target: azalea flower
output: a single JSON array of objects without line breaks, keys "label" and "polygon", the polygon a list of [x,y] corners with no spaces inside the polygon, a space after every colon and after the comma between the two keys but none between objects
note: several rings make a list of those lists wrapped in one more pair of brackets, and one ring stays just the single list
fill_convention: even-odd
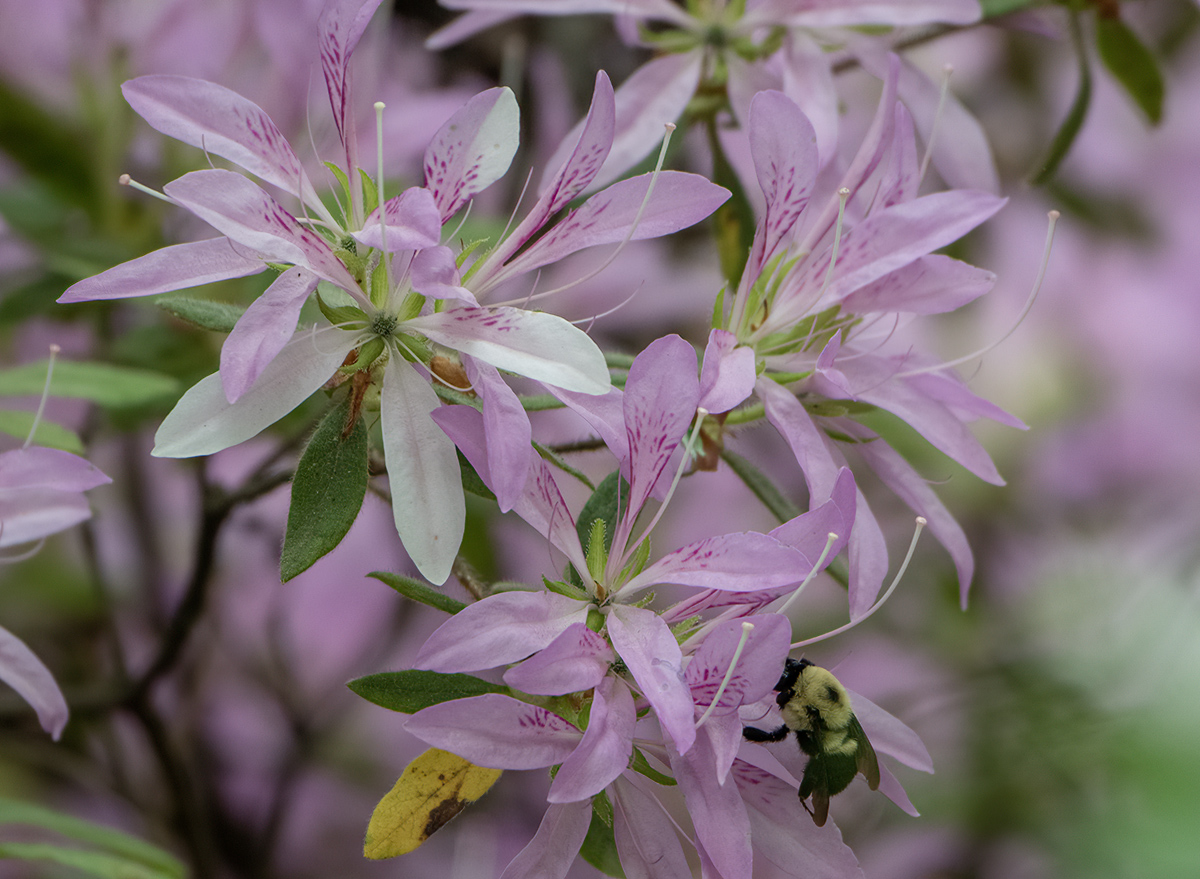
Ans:
[{"label": "azalea flower", "polygon": [[[664,0],[441,0],[447,8],[469,10],[430,38],[428,46],[442,49],[486,28],[521,15],[614,14],[627,39],[658,51],[658,55],[634,72],[617,91],[618,133],[612,154],[597,184],[612,180],[646,156],[657,142],[662,123],[680,118],[693,100],[710,101],[714,94],[723,96],[736,119],[744,129],[752,96],[765,89],[782,90],[798,103],[813,121],[823,157],[832,156],[837,142],[839,102],[833,79],[833,63],[841,57],[855,58],[880,76],[878,37],[867,37],[858,29],[870,26],[890,29],[935,24],[971,24],[982,15],[977,0],[896,0],[884,2],[833,0],[690,0],[682,4]],[[919,116],[923,135],[930,141],[935,124],[938,130],[933,159],[942,175],[957,184],[996,189],[996,177],[986,139],[974,118],[951,96],[912,65],[904,65],[902,95]]]},{"label": "azalea flower", "polygon": [[[0,453],[0,548],[5,549],[37,541],[69,528],[89,518],[91,513],[84,491],[112,482],[110,478],[85,459],[65,451],[31,445],[28,439],[23,447]],[[42,727],[57,741],[68,719],[68,706],[51,673],[36,655],[14,634],[0,626],[0,679],[7,683],[35,709]],[[37,417],[29,437],[36,433]]]},{"label": "azalea flower", "polygon": [[[750,110],[750,133],[754,162],[767,205],[739,285],[729,304],[723,304],[718,321],[757,361],[755,391],[768,419],[787,441],[802,468],[813,497],[826,497],[845,462],[843,450],[851,447],[899,497],[924,518],[955,561],[964,598],[973,572],[972,555],[962,530],[918,473],[892,448],[851,416],[873,406],[896,414],[945,454],[988,482],[1003,484],[990,458],[965,425],[980,415],[1019,428],[1023,423],[971,393],[948,365],[890,341],[913,315],[949,312],[977,298],[993,286],[993,274],[933,252],[951,243],[998,211],[1005,201],[983,191],[951,190],[917,197],[919,174],[911,118],[895,100],[898,62],[893,61],[875,119],[859,151],[831,194],[820,196],[815,134],[805,115],[785,94],[768,91],[756,96]],[[851,617],[861,616],[872,605],[888,565],[882,533],[862,495],[849,551]]]},{"label": "azalea flower", "polygon": [[[323,203],[295,153],[262,109],[219,85],[181,77],[147,76],[125,84],[125,95],[156,129],[228,159],[300,200],[313,216],[295,216],[249,178],[220,168],[193,172],[163,187],[166,196],[208,222],[226,237],[167,247],[76,284],[59,301],[149,295],[290,265],[241,317],[223,346],[220,371],[186,393],[158,431],[154,454],[173,458],[210,454],[251,438],[287,413],[337,374],[364,373],[381,383],[380,415],[397,531],[420,573],[435,583],[445,581],[463,534],[465,512],[455,448],[428,416],[441,405],[430,379],[482,396],[491,457],[498,465],[517,457],[516,487],[523,483],[523,455],[531,439],[527,417],[497,370],[511,371],[578,394],[601,394],[611,386],[603,356],[586,334],[556,316],[503,305],[481,307],[477,297],[504,280],[588,246],[672,232],[708,216],[729,194],[695,175],[667,174],[632,180],[606,190],[547,230],[548,220],[589,183],[611,141],[612,94],[605,75],[597,77],[596,120],[556,177],[556,183],[513,234],[470,267],[476,280],[462,281],[452,251],[439,245],[442,224],[506,171],[517,146],[518,110],[510,89],[493,89],[478,95],[444,125],[425,154],[426,188],[411,188],[379,206],[360,172],[350,115],[350,55],[378,2],[332,4],[322,17],[322,64],[337,129],[342,138],[346,170],[340,173],[345,217],[340,221]],[[295,334],[300,309],[323,281],[322,309],[337,326]],[[501,505],[506,509],[515,490],[500,486]],[[514,253],[537,233],[543,237],[519,256]],[[660,186],[658,201],[646,203],[654,185]]]}]

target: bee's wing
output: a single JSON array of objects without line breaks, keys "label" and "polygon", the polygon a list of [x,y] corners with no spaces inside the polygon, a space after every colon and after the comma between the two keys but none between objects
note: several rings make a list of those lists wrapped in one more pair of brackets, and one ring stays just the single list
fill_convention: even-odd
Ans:
[{"label": "bee's wing", "polygon": [[857,717],[851,718],[850,735],[857,743],[856,756],[857,771],[864,776],[871,790],[877,790],[880,783],[880,771],[877,756]]}]

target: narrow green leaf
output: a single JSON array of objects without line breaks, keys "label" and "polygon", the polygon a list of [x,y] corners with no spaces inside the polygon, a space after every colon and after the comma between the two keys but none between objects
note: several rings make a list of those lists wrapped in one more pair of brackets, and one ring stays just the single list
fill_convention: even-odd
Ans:
[{"label": "narrow green leaf", "polygon": [[635,747],[633,750],[633,759],[631,764],[631,768],[660,785],[673,786],[678,783],[675,779],[656,770],[651,766],[643,753]]},{"label": "narrow green leaf", "polygon": [[567,463],[565,459],[550,449],[535,441],[531,444],[542,458],[570,475],[593,491],[595,487],[589,478],[581,471]]},{"label": "narrow green leaf", "polygon": [[[167,852],[142,840],[118,830],[35,805],[0,797],[0,824],[19,824],[35,826],[102,849],[121,859],[124,864],[140,864],[150,871],[146,875],[179,879],[187,874],[185,866]],[[5,843],[7,848],[18,844]],[[24,856],[10,853],[10,857]]]},{"label": "narrow green leaf", "polygon": [[982,12],[982,17],[985,19],[1007,14],[1042,3],[1044,0],[980,0],[980,5]]},{"label": "narrow green leaf", "polygon": [[434,704],[491,693],[510,693],[508,688],[470,675],[462,674],[449,674],[420,670],[404,670],[368,675],[349,682],[347,686],[359,696],[379,706],[402,713],[411,714]]},{"label": "narrow green leaf", "polygon": [[[55,364],[49,396],[88,400],[109,408],[135,407],[166,400],[180,393],[179,381],[162,373],[95,362],[58,360]],[[0,371],[0,396],[41,395],[44,385],[49,361],[43,360]]]},{"label": "narrow green leaf", "polygon": [[1118,18],[1110,18],[1102,15],[1097,17],[1096,33],[1097,47],[1103,63],[1155,126],[1161,121],[1165,89],[1163,77],[1155,57],[1131,29]]},{"label": "narrow green leaf", "polygon": [[722,274],[731,289],[736,289],[753,243],[755,224],[753,209],[737,174],[722,149],[714,120],[708,124],[709,144],[713,154],[713,182],[731,191],[731,197],[712,214],[718,253]]},{"label": "narrow green leaf", "polygon": [[164,879],[184,875],[181,873],[168,873],[155,868],[106,853],[62,847],[54,844],[9,842],[0,844],[0,859],[10,859],[26,861],[45,861],[73,868],[100,879]]},{"label": "narrow green leaf", "polygon": [[1077,14],[1073,14],[1070,18],[1073,42],[1079,65],[1079,86],[1074,100],[1064,120],[1051,143],[1047,156],[1042,163],[1040,168],[1030,181],[1032,185],[1039,186],[1045,184],[1053,177],[1061,163],[1065,158],[1083,126],[1090,104],[1092,80],[1089,60],[1082,36]]},{"label": "narrow green leaf", "polygon": [[280,567],[281,580],[286,582],[305,570],[338,545],[357,517],[366,491],[368,476],[368,440],[366,427],[361,417],[356,419],[348,435],[344,435],[350,414],[350,403],[348,399],[328,413],[318,426],[300,460],[293,479],[291,499]]},{"label": "narrow green leaf", "polygon": [[461,477],[464,491],[492,501],[496,501],[496,496],[484,482],[475,469],[461,451],[457,451]]},{"label": "narrow green leaf", "polygon": [[[43,418],[38,424],[37,434],[32,438],[34,444],[62,450],[78,454],[83,452],[83,445],[78,435],[67,428]],[[0,432],[25,440],[32,426],[35,412],[0,410]]]},{"label": "narrow green leaf", "polygon": [[748,460],[725,448],[721,453],[721,458],[729,465],[731,469],[778,519],[782,523],[790,520],[804,512],[783,495],[770,479]]},{"label": "narrow green leaf", "polygon": [[[625,879],[616,847],[614,833],[610,823],[606,824],[598,812],[596,804],[600,799],[599,795],[593,802],[594,808],[588,831],[580,851],[581,857],[602,873],[615,879]],[[611,811],[611,805],[607,806]]]},{"label": "narrow green leaf", "polygon": [[527,411],[543,411],[553,409],[564,408],[564,404],[552,395],[548,394],[540,394],[538,395],[519,395],[520,401],[523,407]]},{"label": "narrow green leaf", "polygon": [[225,333],[231,332],[235,324],[245,311],[244,307],[234,304],[201,299],[184,295],[172,295],[157,298],[152,302],[160,308],[187,323],[202,329]]},{"label": "narrow green leaf", "polygon": [[455,614],[465,608],[466,604],[448,596],[413,578],[389,572],[377,571],[368,575],[384,583],[411,600],[421,603],[450,614]]}]

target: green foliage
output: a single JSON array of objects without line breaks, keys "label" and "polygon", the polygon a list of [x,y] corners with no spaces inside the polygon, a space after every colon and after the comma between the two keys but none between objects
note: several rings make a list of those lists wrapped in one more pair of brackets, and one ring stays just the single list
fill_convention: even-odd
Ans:
[{"label": "green foliage", "polygon": [[339,544],[357,517],[364,498],[368,479],[368,439],[366,427],[359,416],[347,430],[351,411],[348,399],[328,413],[321,422],[301,457],[294,476],[285,539],[281,558],[280,577],[285,582],[304,571]]},{"label": "green foliage", "polygon": [[603,540],[603,549],[606,556],[611,550],[612,539],[621,513],[628,506],[629,484],[623,480],[618,472],[614,471],[603,480],[585,503],[577,519],[577,533],[582,546],[589,546],[593,530],[593,523],[598,520],[602,522],[604,527]]},{"label": "green foliage", "polygon": [[1082,36],[1078,15],[1071,16],[1072,43],[1078,60],[1079,74],[1079,83],[1075,97],[1065,119],[1061,124],[1039,169],[1031,180],[1032,185],[1041,186],[1050,180],[1069,151],[1082,128],[1090,105],[1092,89],[1092,80],[1089,57]]},{"label": "green foliage", "polygon": [[393,711],[409,714],[439,703],[491,693],[510,693],[508,688],[467,674],[449,674],[420,670],[405,670],[368,675],[349,682],[347,686],[358,695],[375,704]]},{"label": "green foliage", "polygon": [[[58,360],[55,364],[49,392],[49,396],[87,400],[101,406],[116,409],[137,407],[170,400],[180,394],[180,385],[175,379],[157,372],[89,361],[70,361]],[[43,360],[0,371],[0,396],[33,396],[42,394],[49,361]]]},{"label": "green foliage", "polygon": [[466,604],[443,594],[416,579],[389,572],[377,571],[368,575],[384,583],[411,600],[430,606],[450,614],[455,614],[465,608]]},{"label": "green foliage", "polygon": [[64,845],[57,841],[21,842],[0,841],[0,858],[7,859],[45,861],[75,868],[100,879],[183,879],[187,873],[184,865],[166,852],[150,844],[117,830],[34,805],[0,797],[0,828],[6,829],[11,825],[25,825],[66,838],[71,844]]},{"label": "green foliage", "polygon": [[[83,453],[83,445],[78,435],[72,431],[58,424],[47,421],[43,418],[38,424],[37,434],[32,438],[34,444],[79,454]],[[10,411],[0,410],[0,432],[16,437],[23,440],[28,436],[36,413],[24,411]]]},{"label": "green foliage", "polygon": [[612,826],[612,806],[603,792],[593,799],[593,813],[587,834],[581,848],[580,853],[583,859],[605,875],[619,879],[624,879],[625,875],[621,867]]},{"label": "green foliage", "polygon": [[1156,125],[1161,121],[1165,87],[1163,77],[1154,56],[1132,31],[1119,18],[1102,16],[1097,16],[1096,33],[1097,46],[1101,60],[1109,71],[1145,114],[1150,122]]},{"label": "green foliage", "polygon": [[198,328],[224,333],[231,332],[239,318],[245,313],[245,308],[235,304],[203,299],[185,295],[171,295],[153,299],[155,305],[183,321]]}]

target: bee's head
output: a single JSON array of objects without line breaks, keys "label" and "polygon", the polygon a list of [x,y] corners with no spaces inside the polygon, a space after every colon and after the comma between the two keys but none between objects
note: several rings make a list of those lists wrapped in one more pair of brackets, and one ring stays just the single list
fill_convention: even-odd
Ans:
[{"label": "bee's head", "polygon": [[776,702],[781,707],[793,698],[797,682],[805,668],[812,666],[811,662],[805,659],[796,660],[789,657],[785,661],[785,668],[778,682],[774,687],[778,694]]}]

